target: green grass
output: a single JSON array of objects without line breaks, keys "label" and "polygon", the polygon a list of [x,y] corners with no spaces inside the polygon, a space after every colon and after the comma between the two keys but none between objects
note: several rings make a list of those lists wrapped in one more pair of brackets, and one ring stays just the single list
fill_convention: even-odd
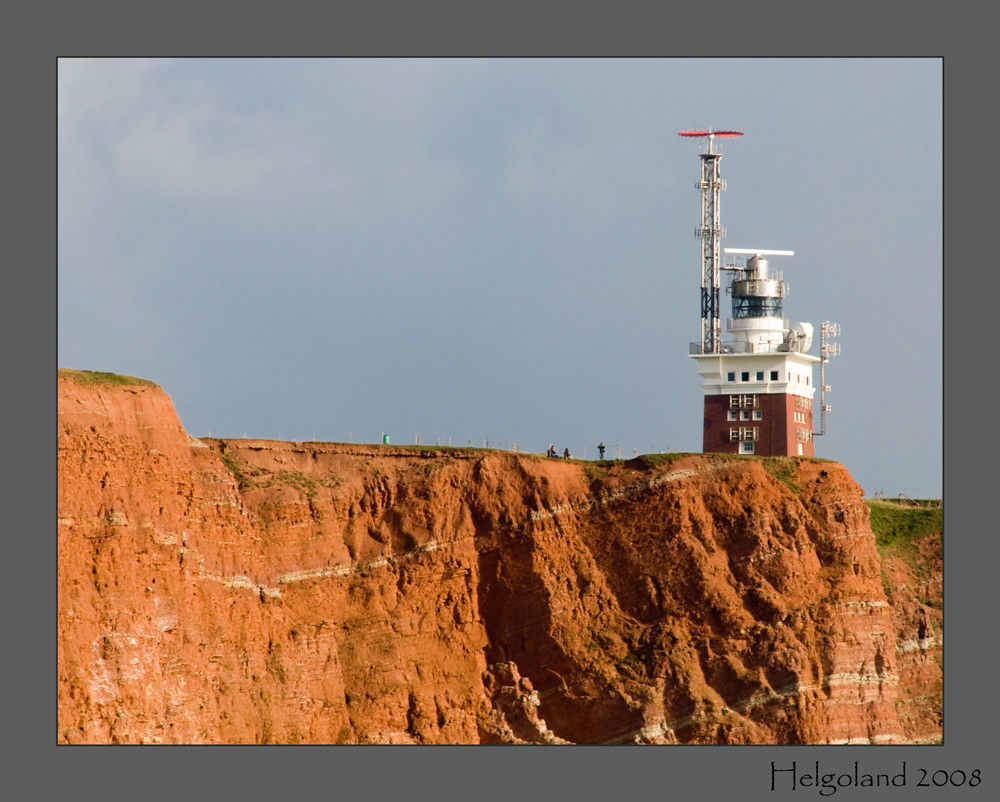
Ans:
[{"label": "green grass", "polygon": [[227,454],[220,452],[219,457],[223,463],[234,476],[240,489],[245,489],[250,486],[250,481],[241,464],[236,460]]},{"label": "green grass", "polygon": [[642,466],[651,468],[670,463],[684,457],[691,455],[687,452],[663,452],[659,453],[654,453],[639,455],[630,461],[640,463]]},{"label": "green grass", "polygon": [[583,469],[584,474],[591,482],[606,478],[609,474],[609,471],[607,467],[598,463],[590,463],[588,464],[584,464]]},{"label": "green grass", "polygon": [[287,470],[281,470],[274,478],[281,483],[295,488],[311,499],[317,494],[318,481],[299,471]]},{"label": "green grass", "polygon": [[923,578],[927,575],[928,570],[914,542],[918,539],[933,534],[943,534],[943,506],[937,502],[898,502],[870,499],[864,499],[870,514],[870,522],[879,552],[882,556],[893,555],[903,560],[916,576]]},{"label": "green grass", "polygon": [[919,503],[902,503],[882,500],[866,499],[865,502],[869,508],[871,526],[876,538],[876,542],[880,549],[904,545],[924,535],[943,532],[943,506],[924,506]]},{"label": "green grass", "polygon": [[144,386],[159,387],[155,382],[144,379],[112,373],[58,368],[58,376],[71,379],[81,384],[111,385],[124,386]]},{"label": "green grass", "polygon": [[798,466],[796,458],[786,457],[762,457],[761,463],[765,470],[770,474],[793,490],[797,494],[801,492],[801,488],[792,481],[793,478],[797,472]]},{"label": "green grass", "polygon": [[321,487],[335,489],[343,484],[345,478],[333,475],[314,477],[298,470],[281,470],[275,473],[259,467],[255,467],[224,451],[218,451],[218,457],[236,480],[241,491],[260,488],[270,488],[276,485],[283,485],[294,488],[311,500],[315,498]]}]

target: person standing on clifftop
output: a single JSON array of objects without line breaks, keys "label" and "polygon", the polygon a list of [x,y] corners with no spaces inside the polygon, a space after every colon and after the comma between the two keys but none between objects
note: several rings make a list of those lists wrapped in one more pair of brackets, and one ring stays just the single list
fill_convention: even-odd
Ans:
[{"label": "person standing on clifftop", "polygon": [[602,440],[598,447],[600,458],[602,460],[604,459],[605,447],[605,445]]},{"label": "person standing on clifftop", "polygon": [[554,444],[550,444],[549,451],[548,449],[547,456],[550,458],[556,458],[556,450]]}]

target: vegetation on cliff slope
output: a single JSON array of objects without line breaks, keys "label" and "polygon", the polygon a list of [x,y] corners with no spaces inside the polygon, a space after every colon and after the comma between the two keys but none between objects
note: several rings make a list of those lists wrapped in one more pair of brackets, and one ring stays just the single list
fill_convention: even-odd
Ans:
[{"label": "vegetation on cliff slope", "polygon": [[82,384],[99,384],[123,386],[147,386],[156,387],[160,386],[149,380],[114,373],[58,368],[58,377],[71,379]]},{"label": "vegetation on cliff slope", "polygon": [[938,502],[902,502],[866,499],[866,503],[869,509],[871,526],[880,550],[903,547],[914,540],[928,534],[943,532],[943,506]]},{"label": "vegetation on cliff slope", "polygon": [[918,541],[932,535],[943,536],[943,505],[938,501],[898,501],[865,499],[869,510],[871,526],[880,555],[884,557],[892,555],[901,558],[917,577],[926,578],[929,568],[918,547]]}]

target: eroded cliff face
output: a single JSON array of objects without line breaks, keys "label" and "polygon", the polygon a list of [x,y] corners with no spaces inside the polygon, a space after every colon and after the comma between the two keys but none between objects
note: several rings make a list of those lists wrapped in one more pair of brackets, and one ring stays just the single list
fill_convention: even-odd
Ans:
[{"label": "eroded cliff face", "polygon": [[85,385],[59,378],[59,487],[58,740],[63,743],[893,743],[916,739],[898,712],[900,647],[909,625],[888,604],[861,490],[840,464],[808,459],[760,460],[689,455],[598,465],[490,451],[240,440],[196,440],[186,435],[166,394],[158,387]]},{"label": "eroded cliff face", "polygon": [[897,671],[899,678],[896,706],[898,715],[909,740],[914,743],[941,743],[943,727],[943,562],[942,533],[934,532],[915,539],[914,545],[920,556],[913,566],[894,554],[883,558],[883,579],[897,636]]}]

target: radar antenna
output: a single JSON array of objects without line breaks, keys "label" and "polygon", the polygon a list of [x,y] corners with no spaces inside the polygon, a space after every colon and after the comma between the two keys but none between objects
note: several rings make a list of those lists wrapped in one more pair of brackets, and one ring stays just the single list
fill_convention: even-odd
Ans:
[{"label": "radar antenna", "polygon": [[712,145],[714,138],[718,137],[725,138],[730,138],[743,136],[742,132],[726,130],[718,131],[714,131],[710,128],[705,131],[700,130],[684,131],[678,133],[679,136],[690,137],[706,137],[708,140],[708,153],[713,154]]}]

